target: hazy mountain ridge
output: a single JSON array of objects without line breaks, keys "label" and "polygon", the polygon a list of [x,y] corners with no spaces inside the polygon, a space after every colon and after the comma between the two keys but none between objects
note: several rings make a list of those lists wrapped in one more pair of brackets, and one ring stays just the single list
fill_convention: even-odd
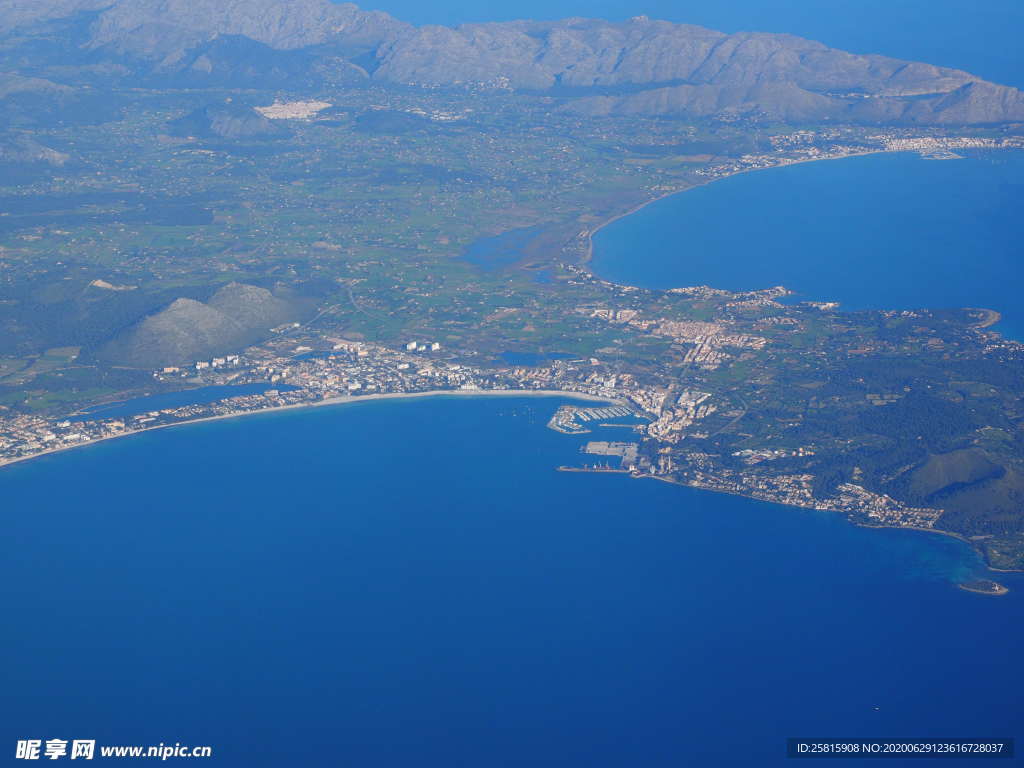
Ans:
[{"label": "hazy mountain ridge", "polygon": [[3,0],[0,4],[0,31],[11,31],[26,23],[66,17],[87,10],[102,10],[90,30],[89,49],[107,48],[145,60],[162,60],[169,64],[189,49],[223,35],[240,35],[280,50],[294,50],[331,42],[372,49],[388,37],[410,26],[380,11],[364,11],[350,3],[337,4],[322,0],[46,0],[35,2],[23,0]]},{"label": "hazy mountain ridge", "polygon": [[[381,61],[376,78],[443,86],[457,79],[468,82],[508,77],[510,87],[544,89],[559,85],[582,87],[657,84],[682,81],[692,85],[750,86],[771,81],[789,81],[811,90],[860,89],[870,94],[899,96],[948,91],[974,79],[968,73],[876,56],[859,56],[828,48],[822,44],[788,35],[761,33],[727,34],[694,26],[637,18],[623,23],[573,19],[547,23],[521,22],[464,25],[456,28],[424,27],[403,35],[378,53]],[[443,58],[436,55],[441,48],[447,52]]]},{"label": "hazy mountain ridge", "polygon": [[759,113],[768,118],[785,121],[818,120],[857,123],[982,124],[1024,120],[1024,93],[983,82],[968,82],[951,92],[913,99],[856,96],[836,97],[815,93],[788,82],[767,82],[750,86],[686,85],[648,90],[620,97],[582,97],[566,105],[566,109],[588,115],[670,115],[705,117],[730,113]]},{"label": "hazy mountain ridge", "polygon": [[1,0],[0,5],[0,34],[21,30],[34,23],[69,17],[81,12],[101,10],[110,6],[115,0]]},{"label": "hazy mountain ridge", "polygon": [[564,85],[576,88],[651,85],[650,89],[619,96],[584,96],[569,102],[570,109],[587,114],[625,114],[711,116],[731,111],[761,112],[770,118],[788,120],[821,119],[863,122],[984,123],[1024,120],[1024,96],[1018,90],[983,82],[963,71],[872,55],[854,55],[789,35],[754,33],[727,34],[692,26],[653,21],[642,17],[618,24],[591,20],[569,20],[543,24],[528,22],[465,25],[457,28],[425,27],[406,34],[382,48],[374,79],[436,86],[475,82],[506,82],[509,87],[542,90]]},{"label": "hazy mountain ridge", "polygon": [[25,77],[8,73],[0,73],[0,99],[4,99],[14,95],[26,93],[35,94],[40,93],[56,95],[70,93],[73,89],[67,86],[62,85],[40,78]]},{"label": "hazy mountain ridge", "polygon": [[[520,90],[575,89],[566,108],[588,115],[685,115],[699,117],[741,113],[794,121],[812,119],[875,123],[976,124],[1024,121],[1024,95],[1015,89],[988,83],[963,71],[879,56],[848,53],[790,35],[745,32],[733,34],[639,17],[623,22],[576,19],[414,27],[387,14],[321,0],[59,0],[0,0],[0,32],[28,22],[58,18],[87,10],[98,12],[88,29],[85,50],[130,61],[140,73],[186,73],[193,78],[235,76],[255,79],[276,73],[312,83],[344,83],[366,76],[379,83],[447,87],[486,84]],[[248,40],[281,54],[273,63],[261,63],[258,49],[216,43],[228,37]],[[628,88],[633,92],[616,95],[585,91]]]}]

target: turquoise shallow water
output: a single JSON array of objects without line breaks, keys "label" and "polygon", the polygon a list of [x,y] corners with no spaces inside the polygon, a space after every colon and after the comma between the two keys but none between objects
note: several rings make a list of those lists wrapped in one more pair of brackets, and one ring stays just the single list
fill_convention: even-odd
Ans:
[{"label": "turquoise shallow water", "polygon": [[557,435],[543,426],[560,399],[441,398],[367,403],[263,415],[157,431],[8,467],[0,473],[6,545],[0,572],[4,630],[0,635],[0,742],[7,751],[18,738],[94,738],[106,744],[209,743],[216,751],[210,766],[783,765],[786,736],[1003,736],[1021,733],[1019,639],[1024,631],[1024,579],[1009,576],[1010,596],[993,598],[964,593],[951,583],[980,569],[974,555],[958,541],[938,536],[854,528],[832,514],[796,510],[619,476],[559,473],[554,466],[579,461],[580,438]]},{"label": "turquoise shallow water", "polygon": [[800,293],[799,299],[838,301],[847,309],[873,308],[896,309],[965,306],[993,308],[1004,315],[997,329],[1014,338],[1024,338],[1024,319],[1020,297],[1024,291],[1024,219],[1019,215],[1024,194],[1024,152],[983,152],[961,160],[929,161],[912,154],[877,155],[795,165],[736,175],[661,200],[600,230],[594,237],[593,271],[613,281],[655,288],[705,284],[726,289],[753,289],[782,284]]}]

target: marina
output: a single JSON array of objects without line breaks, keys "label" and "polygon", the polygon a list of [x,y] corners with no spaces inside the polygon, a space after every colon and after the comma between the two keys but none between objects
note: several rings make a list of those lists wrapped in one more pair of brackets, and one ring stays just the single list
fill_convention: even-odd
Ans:
[{"label": "marina", "polygon": [[618,418],[633,415],[632,411],[624,406],[614,406],[609,407],[582,409],[577,409],[576,418],[584,422],[602,419]]},{"label": "marina", "polygon": [[[585,434],[590,432],[584,423],[599,421],[603,419],[612,419],[638,416],[636,411],[625,405],[617,404],[611,406],[584,408],[569,405],[560,407],[552,417],[547,426],[555,431],[565,434]],[[626,424],[601,424],[598,426],[613,426],[630,427],[634,425]]]}]

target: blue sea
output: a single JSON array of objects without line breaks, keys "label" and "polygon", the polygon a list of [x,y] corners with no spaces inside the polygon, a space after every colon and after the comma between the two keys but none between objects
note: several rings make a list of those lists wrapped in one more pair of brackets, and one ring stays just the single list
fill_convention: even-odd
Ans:
[{"label": "blue sea", "polygon": [[[626,767],[783,766],[786,737],[1022,737],[1020,637],[1024,636],[1024,575],[999,576],[1012,592],[997,598],[965,593],[954,583],[986,573],[969,547],[945,536],[854,528],[834,514],[792,509],[615,475],[559,473],[556,465],[579,463],[581,439],[543,428],[561,399],[460,397],[376,402],[267,414],[146,433],[5,468],[0,474],[6,552],[0,560],[0,755],[12,764],[16,739],[94,739],[105,745],[212,745],[211,766],[351,766],[362,768],[541,766]],[[809,298],[842,300],[845,307],[974,304],[1004,311],[1003,331],[1024,327],[1018,308],[1020,161],[1001,154],[940,163],[909,156],[864,158],[747,174],[670,198],[601,232],[594,264],[607,275],[646,285],[792,286]],[[866,0],[860,3],[814,0],[535,2],[382,0],[372,5],[420,24],[577,15],[623,18],[641,13],[723,29],[788,31],[856,52],[875,52],[966,69],[998,82],[1024,86],[1023,7],[1017,0]],[[615,251],[619,235],[644,247]]]},{"label": "blue sea", "polygon": [[15,739],[96,739],[100,745],[210,744],[215,756],[202,764],[230,766],[648,766],[783,765],[787,736],[999,737],[1021,733],[1019,640],[1024,632],[1024,577],[1007,577],[1012,593],[999,599],[966,593],[953,583],[983,570],[969,548],[945,536],[854,528],[834,514],[793,509],[619,476],[557,472],[556,465],[579,462],[582,438],[559,435],[543,427],[560,399],[442,397],[274,413],[146,433],[9,467],[0,473],[6,547],[0,566],[4,630],[0,637],[0,744],[12,757]]},{"label": "blue sea", "polygon": [[662,199],[600,230],[594,237],[593,271],[609,280],[652,288],[700,285],[736,290],[763,288],[781,284],[798,292],[797,300],[839,301],[844,309],[901,309],[984,306],[1004,315],[996,329],[1013,338],[1024,339],[1024,250],[1024,219],[1020,214],[1024,191],[1024,151],[973,152],[958,160],[925,160],[912,153],[874,155],[787,166],[739,174]]}]

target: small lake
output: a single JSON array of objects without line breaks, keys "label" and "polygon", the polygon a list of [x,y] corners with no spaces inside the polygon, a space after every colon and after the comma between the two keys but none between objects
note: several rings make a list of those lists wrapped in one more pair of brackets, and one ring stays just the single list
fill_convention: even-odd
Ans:
[{"label": "small lake", "polygon": [[653,288],[702,285],[741,291],[783,284],[799,293],[798,299],[839,301],[844,309],[903,309],[971,306],[995,309],[1004,316],[997,329],[1014,338],[1024,338],[1024,313],[1020,299],[1024,286],[1024,218],[1020,215],[1024,193],[1024,152],[988,151],[949,161],[924,160],[911,153],[876,155],[800,164],[737,175],[660,200],[604,228],[594,235],[593,272],[615,282]]},{"label": "small lake", "polygon": [[464,259],[487,271],[495,270],[507,267],[524,258],[525,254],[522,249],[534,236],[542,230],[543,226],[533,226],[510,230],[498,235],[480,238],[472,243],[463,254]]}]

